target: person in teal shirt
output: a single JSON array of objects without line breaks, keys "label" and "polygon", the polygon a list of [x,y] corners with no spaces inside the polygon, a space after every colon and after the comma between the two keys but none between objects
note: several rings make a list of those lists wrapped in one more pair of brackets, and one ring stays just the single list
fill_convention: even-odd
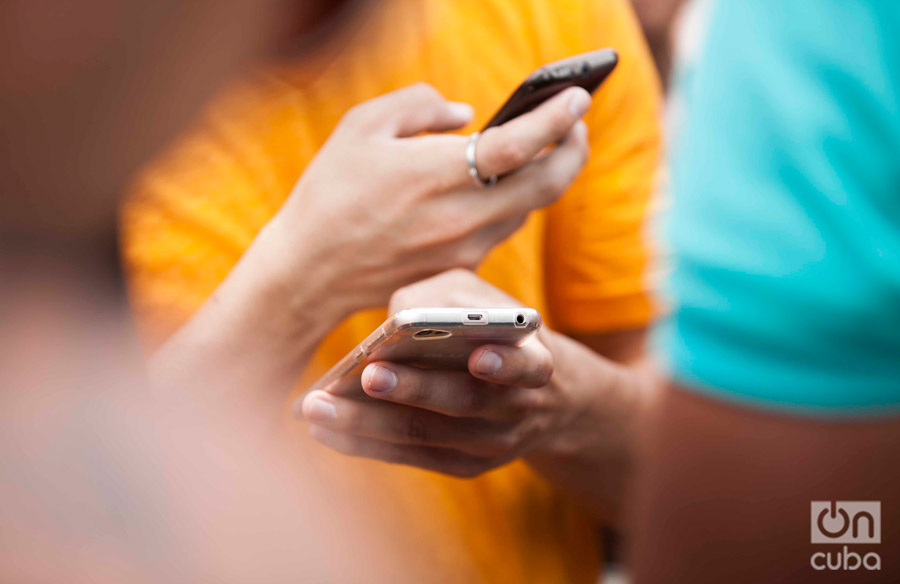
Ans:
[{"label": "person in teal shirt", "polygon": [[635,581],[752,582],[813,579],[819,567],[811,559],[809,511],[811,500],[881,501],[880,570],[856,574],[868,581],[900,581],[900,3],[887,1],[722,0],[691,7],[692,22],[706,22],[701,37],[693,36],[694,53],[680,67],[674,81],[676,128],[670,151],[673,201],[663,232],[672,267],[666,291],[669,314],[656,329],[653,344],[671,382],[661,398],[660,424],[640,494]]},{"label": "person in teal shirt", "polygon": [[683,125],[672,146],[673,211],[668,220],[667,241],[675,257],[670,289],[673,310],[656,337],[675,378],[711,393],[776,408],[831,415],[900,409],[900,4],[893,2],[778,2],[739,2],[713,4],[705,47],[682,81]]}]

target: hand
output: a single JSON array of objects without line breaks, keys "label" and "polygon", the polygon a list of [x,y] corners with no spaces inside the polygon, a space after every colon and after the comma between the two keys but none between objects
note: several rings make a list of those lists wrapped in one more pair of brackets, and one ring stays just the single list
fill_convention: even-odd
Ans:
[{"label": "hand", "polygon": [[[548,446],[558,427],[567,423],[573,412],[572,401],[553,381],[553,356],[537,335],[519,347],[485,345],[475,350],[470,357],[467,371],[426,370],[390,362],[376,362],[368,365],[360,378],[344,380],[341,384],[360,384],[368,397],[357,399],[336,396],[332,393],[351,394],[350,388],[336,387],[310,393],[302,402],[302,414],[312,423],[311,433],[317,440],[342,453],[415,466],[459,477],[471,477]],[[391,311],[412,306],[469,305],[516,306],[517,302],[468,271],[454,270],[400,290],[392,298]]]},{"label": "hand", "polygon": [[[590,105],[590,94],[579,88],[568,89],[535,110],[502,126],[486,131],[477,144],[477,166],[482,176],[501,175],[502,179],[487,191],[471,181],[465,160],[466,136],[443,134],[419,134],[457,129],[471,120],[471,107],[447,101],[430,86],[419,84],[387,94],[355,107],[347,113],[301,177],[285,204],[265,229],[268,262],[279,265],[287,287],[313,288],[318,294],[340,302],[344,313],[385,303],[395,289],[454,267],[474,268],[488,251],[520,226],[532,210],[555,202],[581,170],[587,155],[586,127],[579,120]],[[558,146],[548,153],[542,152],[556,142]]]},{"label": "hand", "polygon": [[[459,128],[471,119],[471,107],[444,100],[433,88],[419,84],[366,102],[349,111],[303,174],[281,209],[265,226],[223,282],[202,307],[156,355],[154,369],[159,378],[216,380],[207,386],[240,392],[250,385],[281,391],[294,382],[317,343],[352,311],[384,304],[396,288],[456,266],[474,267],[492,247],[512,233],[533,209],[554,202],[579,172],[587,155],[586,129],[580,118],[590,105],[590,95],[579,87],[567,90],[526,115],[484,133],[476,150],[478,169],[485,175],[505,175],[499,183],[486,191],[468,177],[465,156],[467,138],[460,135],[417,135]],[[243,392],[263,398],[264,392]]]}]

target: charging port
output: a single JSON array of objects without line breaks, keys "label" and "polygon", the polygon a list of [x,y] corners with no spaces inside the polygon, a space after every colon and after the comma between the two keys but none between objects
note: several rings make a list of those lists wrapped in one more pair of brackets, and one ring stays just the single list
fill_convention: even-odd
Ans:
[{"label": "charging port", "polygon": [[466,314],[463,320],[463,324],[472,325],[484,325],[488,324],[488,320],[487,315],[483,312],[472,312]]}]

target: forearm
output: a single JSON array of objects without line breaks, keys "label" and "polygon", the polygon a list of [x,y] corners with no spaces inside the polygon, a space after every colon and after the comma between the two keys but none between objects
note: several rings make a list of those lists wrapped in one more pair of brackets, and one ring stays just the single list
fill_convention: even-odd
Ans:
[{"label": "forearm", "polygon": [[554,355],[555,371],[552,384],[570,400],[570,415],[562,421],[544,447],[526,458],[533,468],[561,489],[576,498],[601,520],[617,522],[626,488],[632,478],[641,430],[649,407],[656,395],[656,385],[648,371],[639,363],[627,365],[611,361],[590,348],[559,333],[545,331],[543,340]]},{"label": "forearm", "polygon": [[[158,391],[191,391],[194,397],[216,401],[233,400],[237,405],[271,409],[278,406],[297,379],[318,343],[350,310],[327,292],[325,281],[312,264],[303,277],[285,273],[280,260],[278,225],[270,222],[263,230],[228,276],[192,318],[159,349],[150,361],[150,375]],[[290,265],[299,265],[295,256]]]},{"label": "forearm", "polygon": [[[900,564],[900,472],[900,420],[897,416],[826,418],[772,411],[712,398],[702,393],[672,384],[662,393],[645,464],[636,492],[634,554],[635,582],[747,583],[785,581],[896,582]],[[821,570],[825,559],[812,554],[829,552],[836,559],[843,551],[840,545],[811,545],[811,501],[881,501],[881,545],[849,545],[849,551],[864,555],[870,551],[880,555],[881,571],[858,569],[854,572]]]}]

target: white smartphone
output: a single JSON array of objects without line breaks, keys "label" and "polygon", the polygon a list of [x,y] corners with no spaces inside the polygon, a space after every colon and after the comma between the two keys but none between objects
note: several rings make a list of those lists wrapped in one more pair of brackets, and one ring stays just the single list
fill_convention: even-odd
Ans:
[{"label": "white smartphone", "polygon": [[360,374],[368,362],[383,360],[413,365],[418,367],[466,370],[469,357],[476,348],[485,344],[520,345],[541,327],[541,317],[537,310],[529,308],[421,308],[402,310],[392,316],[313,384],[310,390],[322,389],[347,376]]}]

